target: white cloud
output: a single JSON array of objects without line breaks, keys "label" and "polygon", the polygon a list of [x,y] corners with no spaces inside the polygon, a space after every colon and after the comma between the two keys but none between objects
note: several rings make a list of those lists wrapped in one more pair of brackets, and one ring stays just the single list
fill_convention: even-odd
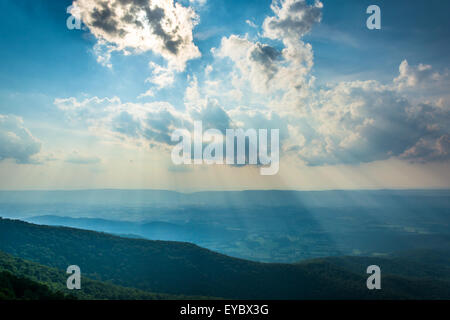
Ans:
[{"label": "white cloud", "polygon": [[308,5],[305,0],[273,0],[271,7],[272,10],[275,14],[275,16],[267,17],[263,23],[264,36],[265,36],[271,39],[279,39],[283,40],[287,38],[294,39],[299,39],[310,31],[315,23],[321,22],[322,13],[321,11],[323,4],[319,1],[315,1],[314,5]]},{"label": "white cloud", "polygon": [[[263,24],[264,37],[279,40],[279,44],[266,44],[259,40],[250,39],[246,36],[232,35],[222,38],[219,48],[211,49],[216,60],[204,70],[206,80],[201,83],[195,75],[187,77],[189,83],[184,96],[184,112],[179,111],[165,101],[148,104],[123,103],[117,98],[93,98],[80,101],[73,98],[55,100],[56,104],[72,119],[83,119],[91,130],[139,143],[155,143],[165,146],[170,145],[170,132],[176,128],[192,128],[193,121],[202,120],[205,126],[223,130],[230,127],[279,129],[284,154],[295,155],[310,166],[365,163],[395,157],[412,161],[449,161],[450,114],[448,100],[448,72],[438,73],[429,65],[410,66],[405,59],[400,65],[398,77],[388,84],[383,84],[373,80],[342,82],[328,87],[316,88],[312,70],[314,63],[312,46],[301,39],[321,18],[322,2],[316,1],[310,6],[305,0],[282,0],[271,3],[274,16],[266,18]],[[152,76],[147,80],[156,85],[156,89],[171,85],[174,80],[174,73],[170,66],[166,68],[151,63]],[[228,75],[222,72],[225,60],[232,61]],[[433,92],[433,96],[425,98],[431,88],[439,88],[440,92]],[[151,88],[145,95],[155,94]]]},{"label": "white cloud", "polygon": [[170,144],[170,133],[177,128],[182,128],[189,126],[190,120],[182,113],[178,111],[170,104],[166,102],[138,103],[122,103],[117,97],[109,98],[102,98],[94,97],[79,101],[74,97],[65,99],[55,99],[55,105],[60,109],[64,111],[69,121],[84,125],[93,133],[103,138],[110,139],[115,139],[130,144],[139,145],[151,143],[165,146]]},{"label": "white cloud", "polygon": [[190,8],[183,6],[179,3],[172,0],[113,0],[109,1],[97,0],[76,0],[74,4],[80,15],[83,22],[90,31],[98,40],[95,50],[98,55],[98,62],[110,66],[110,55],[112,51],[120,51],[126,54],[150,51],[160,55],[167,60],[170,68],[179,71],[184,70],[187,61],[196,58],[200,57],[200,53],[193,41],[193,28],[197,24],[198,18],[194,11]]},{"label": "white cloud", "polygon": [[[232,35],[222,39],[220,47],[212,51],[218,58],[230,58],[234,63],[239,73],[241,80],[250,82],[251,90],[259,94],[271,94],[277,91],[286,91],[283,100],[288,100],[294,97],[302,98],[308,95],[308,90],[314,80],[310,73],[313,66],[313,53],[311,45],[303,42],[301,38],[310,31],[314,24],[321,21],[321,14],[322,4],[317,0],[314,5],[309,5],[303,0],[287,0],[283,1],[273,1],[271,7],[275,15],[265,19],[263,24],[264,36],[271,39],[280,40],[285,48],[280,49],[264,43],[249,40],[247,36],[243,37]],[[238,81],[236,88],[241,86],[241,81]]]},{"label": "white cloud", "polygon": [[153,97],[155,95],[155,91],[152,89],[148,89],[147,91],[139,95],[137,98],[140,99],[147,97]]},{"label": "white cloud", "polygon": [[[302,41],[302,37],[311,30],[314,24],[320,22],[322,4],[319,0],[310,6],[304,0],[273,1],[272,6],[275,15],[266,18],[263,24],[264,36],[282,42],[284,47],[280,49],[236,35],[223,38],[220,47],[212,51],[217,58],[229,58],[234,66],[230,74],[235,88],[241,90],[248,81],[251,90],[246,90],[247,100],[257,100],[263,105],[245,108],[245,113],[254,115],[261,111],[268,113],[275,111],[280,119],[274,122],[285,132],[283,147],[285,151],[295,154],[308,165],[356,164],[397,157],[414,161],[448,160],[448,140],[450,124],[450,115],[448,101],[448,78],[446,74],[434,71],[430,65],[410,66],[405,60],[401,63],[398,76],[392,83],[384,85],[376,81],[362,81],[342,82],[328,88],[316,89],[311,71],[314,64],[312,47]],[[244,113],[229,110],[231,122],[235,123]],[[430,98],[429,89],[433,88],[434,96]],[[264,94],[265,99],[257,99]]]},{"label": "white cloud", "polygon": [[247,23],[250,27],[254,28],[257,28],[257,25],[253,22],[252,21],[247,19],[245,22],[246,22],[246,25]]},{"label": "white cloud", "polygon": [[207,67],[205,69],[205,75],[208,76],[213,70],[213,69],[212,65],[207,65]]},{"label": "white cloud", "polygon": [[192,121],[201,120],[205,129],[214,128],[224,131],[226,128],[230,128],[230,119],[227,112],[220,105],[217,99],[211,98],[201,93],[198,83],[198,79],[195,76],[190,79],[189,85],[186,89],[184,99],[186,111]]},{"label": "white cloud", "polygon": [[152,70],[152,76],[147,79],[146,81],[155,84],[159,89],[172,85],[175,79],[175,75],[173,71],[171,69],[160,66],[153,62],[149,62],[149,66]]},{"label": "white cloud", "polygon": [[24,125],[22,118],[11,115],[0,115],[0,161],[6,159],[12,159],[21,164],[30,163],[35,163],[32,157],[40,152],[41,148],[41,144],[30,132]]},{"label": "white cloud", "polygon": [[[91,130],[140,144],[157,144],[164,147],[171,146],[170,135],[175,128],[185,128],[191,131],[193,121],[202,120],[205,128],[216,128],[223,131],[227,128],[257,128],[280,129],[280,141],[284,154],[296,155],[309,166],[366,163],[395,157],[413,162],[446,161],[450,159],[449,147],[450,109],[448,104],[415,103],[409,100],[396,86],[391,84],[385,85],[373,80],[345,82],[317,90],[312,87],[306,100],[280,100],[279,104],[288,103],[290,107],[276,108],[276,99],[265,105],[251,106],[223,107],[221,99],[205,94],[205,87],[199,85],[198,78],[193,76],[185,93],[185,112],[180,112],[165,102],[141,104],[123,103],[117,98],[92,98],[79,101],[73,98],[56,100],[55,104],[61,109],[66,111],[69,118],[83,120]],[[287,87],[284,92],[290,92],[293,88]]]},{"label": "white cloud", "polygon": [[254,43],[247,39],[232,34],[231,36],[222,38],[220,47],[216,50],[214,50],[214,54],[220,58],[230,58],[234,63],[242,79],[249,81],[253,90],[260,93],[264,92],[268,89],[269,83],[273,78],[277,71],[277,65],[275,61],[279,56],[280,54],[277,50],[267,45],[264,45],[258,42]]},{"label": "white cloud", "polygon": [[[448,139],[450,124],[450,113],[449,108],[442,108],[435,105],[420,104],[416,105],[400,94],[397,89],[379,83],[375,81],[355,81],[340,83],[334,87],[322,90],[318,93],[306,114],[297,125],[300,127],[302,145],[295,148],[300,158],[310,165],[338,164],[345,163],[352,164],[376,161],[396,157],[410,160],[431,161],[449,159]],[[422,150],[433,150],[427,154]]]},{"label": "white cloud", "polygon": [[[291,88],[297,90],[305,89],[309,84],[309,73],[313,65],[312,61],[313,57],[311,46],[300,41],[294,42],[289,42],[289,46],[280,51],[269,45],[258,42],[253,42],[245,37],[240,37],[232,34],[231,36],[222,38],[221,44],[219,48],[212,51],[216,57],[223,58],[228,58],[232,60],[239,74],[240,80],[247,81],[250,85],[252,91],[261,94],[270,94],[277,90],[283,90],[287,88]],[[239,80],[236,87],[240,87],[241,84]]]},{"label": "white cloud", "polygon": [[417,66],[410,66],[407,61],[408,60],[403,60],[399,67],[399,76],[393,80],[396,85],[397,85],[398,89],[404,89],[416,87],[428,87],[443,79],[443,75],[433,70],[431,65],[420,64]]}]

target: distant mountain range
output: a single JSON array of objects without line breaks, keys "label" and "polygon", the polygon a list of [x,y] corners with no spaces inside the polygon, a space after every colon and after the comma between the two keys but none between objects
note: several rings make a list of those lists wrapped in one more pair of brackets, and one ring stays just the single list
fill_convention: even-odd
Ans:
[{"label": "distant mountain range", "polygon": [[0,216],[45,225],[59,225],[110,233],[126,237],[173,241],[189,242],[226,255],[254,261],[267,262],[292,263],[301,260],[327,256],[358,255],[365,256],[387,254],[398,251],[422,249],[444,250],[450,243],[450,190],[384,190],[362,191],[318,191],[314,192],[269,190],[265,191],[218,191],[190,193],[154,190],[83,190],[79,191],[0,191]]},{"label": "distant mountain range", "polygon": [[181,241],[186,242],[196,242],[206,238],[210,241],[218,240],[220,238],[225,239],[232,236],[233,232],[225,229],[210,225],[191,223],[171,223],[162,221],[142,222],[121,221],[93,218],[80,218],[64,217],[49,215],[37,216],[24,219],[25,221],[41,225],[60,226],[65,226],[88,230],[104,232],[131,238],[143,238],[159,240]]},{"label": "distant mountain range", "polygon": [[[110,299],[114,288],[136,290],[133,298],[145,298],[145,292],[155,292],[171,295],[203,296],[239,299],[435,299],[450,299],[450,274],[448,256],[449,251],[439,252],[423,251],[381,258],[345,257],[309,260],[294,264],[276,264],[252,262],[219,254],[188,243],[131,239],[95,232],[63,227],[40,226],[16,220],[0,219],[0,250],[6,253],[0,256],[0,271],[5,269],[52,286],[65,285],[65,269],[72,264],[79,265],[82,270],[85,297],[99,296]],[[368,264],[379,264],[382,270],[382,291],[369,291],[366,287],[366,269]],[[85,291],[94,286],[88,281],[97,281],[98,291],[95,295]],[[107,284],[112,287],[100,287]],[[44,277],[45,273],[53,276]]]},{"label": "distant mountain range", "polygon": [[450,190],[362,190],[310,191],[265,190],[231,191],[212,191],[185,193],[162,190],[140,190],[96,189],[94,190],[42,191],[0,191],[0,203],[20,203],[25,204],[48,203],[96,205],[100,204],[123,205],[150,205],[156,207],[210,206],[218,207],[239,207],[250,208],[259,207],[299,206],[308,207],[347,207],[350,201],[353,206],[381,206],[398,205],[399,201],[405,201],[410,204],[419,203],[432,199],[435,206],[448,205]]}]

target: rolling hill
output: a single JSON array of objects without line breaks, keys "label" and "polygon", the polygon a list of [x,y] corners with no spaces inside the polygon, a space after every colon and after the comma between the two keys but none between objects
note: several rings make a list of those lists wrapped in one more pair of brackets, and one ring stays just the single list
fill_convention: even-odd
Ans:
[{"label": "rolling hill", "polygon": [[[83,274],[91,279],[146,291],[180,295],[211,296],[238,299],[351,299],[450,298],[449,282],[434,278],[407,277],[393,274],[383,276],[383,290],[374,292],[366,289],[365,265],[354,264],[352,257],[344,258],[346,263],[338,263],[332,259],[320,259],[294,264],[276,264],[252,262],[223,255],[186,243],[123,238],[107,234],[63,227],[39,226],[16,220],[0,219],[0,250],[15,256],[32,261],[59,270],[65,270],[68,265],[76,264],[80,266]],[[397,263],[395,259],[390,259],[392,264]]]}]

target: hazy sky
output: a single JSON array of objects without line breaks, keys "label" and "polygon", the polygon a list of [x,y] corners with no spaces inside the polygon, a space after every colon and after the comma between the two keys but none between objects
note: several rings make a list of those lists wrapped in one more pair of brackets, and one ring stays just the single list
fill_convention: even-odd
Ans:
[{"label": "hazy sky", "polygon": [[[253,0],[243,1],[221,0],[174,1],[170,0],[76,0],[71,13],[83,21],[81,29],[69,29],[66,24],[71,1],[23,1],[3,0],[0,4],[0,189],[152,188],[184,190],[213,189],[271,189],[450,188],[450,112],[449,75],[450,1],[355,1]],[[203,122],[205,128],[280,129],[280,170],[276,176],[261,176],[258,168],[251,166],[204,165],[200,166],[174,166],[170,157],[172,131],[178,128],[190,129],[196,120]],[[366,9],[371,3],[381,7],[381,30],[368,30]]]}]

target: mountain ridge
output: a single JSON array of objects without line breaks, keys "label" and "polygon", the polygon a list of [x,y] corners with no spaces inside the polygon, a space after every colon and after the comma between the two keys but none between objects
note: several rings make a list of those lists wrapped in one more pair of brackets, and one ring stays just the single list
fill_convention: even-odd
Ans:
[{"label": "mountain ridge", "polygon": [[[226,256],[188,243],[178,242],[128,239],[102,233],[71,228],[40,226],[16,220],[0,219],[0,249],[12,255],[62,270],[71,264],[78,264],[85,275],[97,280],[110,282],[117,285],[155,292],[196,296],[211,296],[238,299],[387,299],[446,298],[450,297],[448,282],[439,283],[425,279],[418,282],[403,277],[387,275],[383,278],[385,283],[392,283],[377,292],[367,290],[365,269],[348,270],[325,259],[298,264],[266,263],[254,262]],[[403,288],[417,288],[417,291]]]}]

